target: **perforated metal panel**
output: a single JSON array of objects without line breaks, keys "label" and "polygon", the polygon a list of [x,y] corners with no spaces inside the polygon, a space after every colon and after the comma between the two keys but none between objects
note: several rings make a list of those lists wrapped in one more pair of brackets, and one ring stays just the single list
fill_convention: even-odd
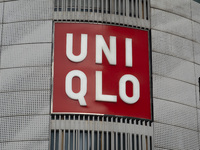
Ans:
[{"label": "perforated metal panel", "polygon": [[194,64],[190,62],[186,61],[185,60],[174,57],[167,55],[162,54],[154,52],[152,54],[152,61],[153,73],[156,74],[172,78],[180,80],[191,83],[191,84],[195,84],[194,68]]},{"label": "perforated metal panel", "polygon": [[3,150],[48,150],[48,147],[49,141],[24,141],[20,142],[12,142],[0,143],[0,149]]},{"label": "perforated metal panel", "polygon": [[170,101],[174,101],[175,102],[180,103],[191,106],[196,107],[196,104],[195,87],[196,89],[195,85],[194,85],[184,82],[169,78],[163,77],[164,76],[153,75],[153,96],[156,98],[165,99]]},{"label": "perforated metal panel", "polygon": [[172,13],[177,14],[181,16],[188,17],[186,18],[191,18],[190,0],[151,0],[151,7],[160,9],[168,11]]},{"label": "perforated metal panel", "polygon": [[198,86],[199,86],[199,82],[198,82],[200,75],[200,65],[195,64],[195,72],[196,80],[195,84]]},{"label": "perforated metal panel", "polygon": [[157,122],[159,122],[173,125],[186,128],[193,130],[198,130],[197,125],[197,117],[196,108],[176,103],[163,100],[157,99],[154,98],[154,120]]},{"label": "perforated metal panel", "polygon": [[57,20],[80,21],[101,22],[111,24],[119,24],[127,26],[127,25],[147,28],[151,27],[150,26],[150,15],[149,0],[95,0],[85,0],[81,1],[77,0],[72,1],[68,0],[54,0],[55,5],[54,14],[54,19]]},{"label": "perforated metal panel", "polygon": [[0,23],[2,23],[3,13],[3,3],[0,3]]},{"label": "perforated metal panel", "polygon": [[69,150],[69,149],[98,150],[130,150],[134,149],[147,150],[153,150],[153,129],[152,124],[148,121],[140,121],[132,119],[123,118],[115,117],[97,116],[77,115],[53,115],[51,122],[51,150],[57,150],[63,148]]},{"label": "perforated metal panel", "polygon": [[195,22],[192,22],[193,28],[193,39],[200,44],[200,35],[199,37],[200,33],[200,24]]},{"label": "perforated metal panel", "polygon": [[200,110],[200,99],[199,98],[200,92],[199,88],[200,88],[199,86],[196,86],[196,94],[197,108],[199,108]]},{"label": "perforated metal panel", "polygon": [[198,132],[182,128],[174,126],[158,123],[155,122],[154,125],[154,131],[155,147],[161,147],[167,149],[185,150],[197,150],[199,149],[198,144]]},{"label": "perforated metal panel", "polygon": [[32,66],[46,66],[51,65],[51,48],[52,44],[51,43],[49,44],[32,44],[22,45],[4,46],[2,47],[1,56],[1,60],[0,67],[3,68],[17,67]]},{"label": "perforated metal panel", "polygon": [[[200,132],[199,134],[199,140],[200,138]],[[200,146],[200,141],[199,143],[199,148]]]},{"label": "perforated metal panel", "polygon": [[50,89],[50,83],[51,71],[51,67],[32,67],[28,68],[22,68],[4,69],[0,70],[1,77],[0,78],[0,92],[16,91],[27,90],[37,90]]},{"label": "perforated metal panel", "polygon": [[22,92],[16,92],[0,93],[0,116],[8,116],[23,115],[42,114],[49,114],[50,102],[50,91],[26,91]]},{"label": "perforated metal panel", "polygon": [[198,115],[198,129],[200,132],[200,109],[197,109]]},{"label": "perforated metal panel", "polygon": [[200,16],[199,18],[200,14],[200,10],[199,12],[200,9],[200,7],[199,3],[195,2],[196,1],[191,1],[191,6],[192,16],[192,20],[196,21],[200,23]]},{"label": "perforated metal panel", "polygon": [[200,44],[195,42],[193,42],[194,46],[194,55],[195,63],[200,64]]},{"label": "perforated metal panel", "polygon": [[[200,29],[198,22],[200,22],[199,17],[199,6],[192,0],[151,0],[151,17],[152,37],[152,49],[153,53],[152,55],[153,79],[153,93],[154,99],[153,103],[154,109],[154,127],[155,149],[160,150],[174,149],[178,150],[199,149],[199,127],[200,122],[198,120],[199,116],[197,112],[197,107],[200,108],[199,95],[198,79],[200,76],[200,67],[196,64],[200,64],[200,58],[199,53],[200,49],[199,42]],[[191,20],[197,20],[194,22]]]},{"label": "perforated metal panel", "polygon": [[20,44],[25,43],[36,43],[47,42],[51,42],[52,40],[52,21],[32,21],[30,22],[20,22],[16,23],[4,24],[3,34],[2,45]]},{"label": "perforated metal panel", "polygon": [[[0,36],[2,33],[2,24],[0,24]],[[1,46],[1,35],[0,37],[0,46]],[[1,48],[1,47],[0,47],[0,48]]]},{"label": "perforated metal panel", "polygon": [[[2,46],[0,46],[0,111],[0,150],[47,150],[49,147],[49,142],[50,102],[51,66],[52,34],[53,0],[4,0],[0,0],[0,45],[2,40]],[[3,22],[3,28],[1,27]],[[23,22],[28,21],[30,22]]]},{"label": "perforated metal panel", "polygon": [[165,54],[171,55],[177,57],[190,61],[193,61],[193,48],[192,41],[176,36],[167,33],[154,30],[152,30],[152,50],[158,52]]},{"label": "perforated metal panel", "polygon": [[15,1],[17,0],[0,0],[0,1],[4,2]]},{"label": "perforated metal panel", "polygon": [[155,147],[154,150],[167,150],[169,149],[159,148]]},{"label": "perforated metal panel", "polygon": [[4,21],[5,23],[12,22],[20,21],[33,20],[39,20],[52,19],[53,13],[53,0],[22,0],[18,1],[14,1],[9,3],[5,3],[4,17]]},{"label": "perforated metal panel", "polygon": [[185,18],[178,15],[173,14],[165,11],[155,9],[151,9],[151,25],[152,29],[155,29],[163,31],[184,37],[190,39],[192,39],[192,25],[191,20]]},{"label": "perforated metal panel", "polygon": [[16,0],[0,0],[0,2],[5,2],[14,1]]},{"label": "perforated metal panel", "polygon": [[158,148],[154,148],[154,150],[166,150],[168,149]]},{"label": "perforated metal panel", "polygon": [[154,51],[162,53],[171,54],[170,52],[172,48],[171,44],[170,46],[171,40],[171,36],[173,36],[167,33],[151,29],[153,30],[151,30],[152,32],[152,51]]},{"label": "perforated metal panel", "polygon": [[0,142],[11,141],[31,140],[48,140],[49,136],[49,115],[34,115],[32,116],[24,116],[6,117],[0,118],[0,122],[1,126],[0,131]]}]

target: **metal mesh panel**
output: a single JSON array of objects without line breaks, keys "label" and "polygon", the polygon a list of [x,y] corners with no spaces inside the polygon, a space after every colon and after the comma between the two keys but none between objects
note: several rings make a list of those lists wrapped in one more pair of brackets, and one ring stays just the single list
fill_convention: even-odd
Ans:
[{"label": "metal mesh panel", "polygon": [[200,109],[197,109],[198,113],[198,129],[200,132]]},{"label": "metal mesh panel", "polygon": [[22,115],[41,114],[49,114],[50,108],[50,91],[26,91],[22,92],[16,92],[0,93],[0,116],[7,116]]},{"label": "metal mesh panel", "polygon": [[15,67],[34,66],[44,66],[51,65],[51,44],[30,44],[26,45],[20,45],[8,46],[4,46],[2,47],[1,56],[1,60],[0,67],[3,68]]},{"label": "metal mesh panel", "polygon": [[154,30],[152,30],[152,50],[155,51],[166,54],[172,55],[176,57],[177,57],[191,61],[193,61],[193,48],[192,41],[176,36],[166,33]]},{"label": "metal mesh panel", "polygon": [[194,1],[191,1],[191,6],[192,16],[192,20],[196,21],[200,23],[200,16],[199,18],[200,14],[200,10],[199,12],[200,9],[200,5]]},{"label": "metal mesh panel", "polygon": [[200,101],[199,97],[200,93],[199,89],[200,87],[198,86],[196,86],[196,95],[197,107],[198,108],[200,109]]},{"label": "metal mesh panel", "polygon": [[176,80],[168,78],[161,76],[153,75],[153,94],[155,98],[159,98],[164,99],[175,102],[180,103],[191,106],[196,107],[196,103],[195,88],[196,88],[195,85],[190,84]]},{"label": "metal mesh panel", "polygon": [[30,20],[37,20],[52,19],[53,12],[52,14],[53,8],[53,1],[51,0],[22,0],[18,1],[14,1],[10,3],[5,3],[4,16],[4,22],[8,23],[9,22],[23,21]]},{"label": "metal mesh panel", "polygon": [[[1,40],[2,28],[2,24],[0,24],[0,47],[1,45]],[[1,46],[0,48],[1,50]]]},{"label": "metal mesh panel", "polygon": [[167,150],[169,149],[158,148],[154,148],[154,150]]},{"label": "metal mesh panel", "polygon": [[185,38],[192,39],[192,25],[191,20],[185,18],[174,14],[159,10],[151,8],[151,26],[154,30],[155,29],[167,32],[184,37]]},{"label": "metal mesh panel", "polygon": [[53,115],[51,122],[51,150],[57,150],[61,148],[61,147],[67,150],[72,149],[81,149],[88,150],[92,149],[99,150],[103,149],[106,150],[130,150],[134,149],[149,150],[153,150],[153,128],[150,122],[146,121],[140,121],[132,119],[114,117],[96,116],[76,115]]},{"label": "metal mesh panel", "polygon": [[50,85],[51,69],[50,67],[34,67],[30,68],[22,68],[4,69],[0,70],[1,77],[0,80],[0,92],[16,91],[27,90],[35,90],[50,89]]},{"label": "metal mesh panel", "polygon": [[159,122],[173,125],[186,128],[197,131],[197,117],[196,108],[187,106],[180,104],[175,103],[163,100],[155,99],[154,100],[154,120],[157,122]]},{"label": "metal mesh panel", "polygon": [[[200,138],[200,132],[199,134],[199,140]],[[199,143],[199,148],[200,146],[200,141]]]},{"label": "metal mesh panel", "polygon": [[54,0],[54,7],[55,5],[54,12],[54,19],[57,20],[68,20],[72,21],[75,20],[80,21],[80,20],[84,21],[101,22],[119,24],[127,25],[136,26],[147,28],[151,27],[150,26],[149,9],[149,0]]},{"label": "metal mesh panel", "polygon": [[51,42],[52,40],[52,21],[33,21],[29,22],[20,22],[16,23],[4,24],[3,34],[2,45],[20,44],[23,43],[30,43]]},{"label": "metal mesh panel", "polygon": [[195,63],[200,64],[200,44],[199,44],[195,42],[193,42],[194,46],[194,55]]},{"label": "metal mesh panel", "polygon": [[0,133],[0,142],[11,141],[30,140],[48,140],[49,136],[49,115],[41,115],[39,116],[24,116],[6,117],[0,118],[0,126],[1,124]]},{"label": "metal mesh panel", "polygon": [[[3,3],[0,3],[0,44],[2,39],[2,45],[13,45],[11,46],[0,46],[1,56],[0,63],[1,67],[0,72],[0,150],[47,150],[49,147],[49,143],[50,101],[51,58],[52,26],[53,4],[53,0],[15,0]],[[1,32],[2,26],[2,17],[4,13],[3,30]],[[46,20],[51,18],[51,21],[32,21],[35,20]],[[28,20],[31,22],[21,22]],[[25,43],[28,45],[19,45]],[[39,67],[31,67],[33,66],[41,66]],[[10,23],[12,22],[19,22],[17,23]],[[31,43],[38,43],[36,44],[29,44]],[[1,69],[3,68],[10,68],[8,69]],[[4,12],[3,11],[3,5],[4,7]],[[50,67],[43,67],[48,66]],[[23,67],[25,68],[18,68]],[[27,91],[32,90],[34,91]]]},{"label": "metal mesh panel", "polygon": [[0,2],[6,2],[13,1],[17,1],[15,0],[0,0]]},{"label": "metal mesh panel", "polygon": [[47,150],[48,148],[49,141],[24,141],[20,142],[10,142],[0,143],[0,149],[3,150]]},{"label": "metal mesh panel", "polygon": [[193,39],[200,44],[200,35],[199,37],[200,33],[200,24],[195,22],[192,22],[193,28]]},{"label": "metal mesh panel", "polygon": [[177,58],[171,56],[158,53],[153,52],[152,55],[152,61],[153,73],[164,76],[173,78],[187,82],[194,84],[195,84],[194,68],[194,64],[190,62]]},{"label": "metal mesh panel", "polygon": [[189,18],[191,17],[190,0],[158,0],[160,1],[156,0],[151,0],[151,7],[157,8],[168,11],[172,13],[176,14]]},{"label": "metal mesh panel", "polygon": [[198,82],[200,75],[200,65],[195,64],[195,75],[196,79],[195,82],[196,80],[195,84],[198,86],[199,86],[199,82]]},{"label": "metal mesh panel", "polygon": [[0,3],[0,23],[2,23],[3,13],[3,3]]},{"label": "metal mesh panel", "polygon": [[198,81],[200,77],[200,65],[195,65],[196,81],[196,90],[197,104],[197,108],[200,108],[200,97],[199,99],[200,93],[200,88],[199,90],[200,86],[198,82]]},{"label": "metal mesh panel", "polygon": [[182,128],[169,125],[158,123],[155,122],[154,125],[154,131],[155,147],[161,147],[167,149],[187,150],[197,150],[199,149],[198,144],[198,132]]}]

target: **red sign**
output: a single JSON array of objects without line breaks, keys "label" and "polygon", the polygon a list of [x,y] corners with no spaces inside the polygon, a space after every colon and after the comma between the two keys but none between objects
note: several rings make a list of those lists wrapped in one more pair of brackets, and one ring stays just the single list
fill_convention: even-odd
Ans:
[{"label": "red sign", "polygon": [[147,119],[151,119],[150,83],[149,62],[148,31],[136,29],[98,24],[64,23],[55,23],[54,56],[54,71],[53,94],[53,100],[52,113],[82,113],[103,114],[125,116]]}]

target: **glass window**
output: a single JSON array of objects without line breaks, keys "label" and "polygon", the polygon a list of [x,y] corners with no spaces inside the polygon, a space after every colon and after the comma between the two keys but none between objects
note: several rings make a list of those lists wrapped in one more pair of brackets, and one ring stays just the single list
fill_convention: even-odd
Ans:
[{"label": "glass window", "polygon": [[199,3],[200,3],[200,0],[193,0],[195,1]]}]

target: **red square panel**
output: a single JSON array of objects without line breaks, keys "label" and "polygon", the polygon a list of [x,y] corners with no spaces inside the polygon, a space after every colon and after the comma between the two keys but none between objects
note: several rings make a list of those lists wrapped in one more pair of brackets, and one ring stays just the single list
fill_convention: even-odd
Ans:
[{"label": "red square panel", "polygon": [[146,119],[151,119],[150,81],[149,62],[149,48],[148,31],[136,29],[98,24],[64,23],[55,23],[54,44],[54,70],[53,93],[53,100],[52,113],[79,113],[102,114],[124,116]]}]

